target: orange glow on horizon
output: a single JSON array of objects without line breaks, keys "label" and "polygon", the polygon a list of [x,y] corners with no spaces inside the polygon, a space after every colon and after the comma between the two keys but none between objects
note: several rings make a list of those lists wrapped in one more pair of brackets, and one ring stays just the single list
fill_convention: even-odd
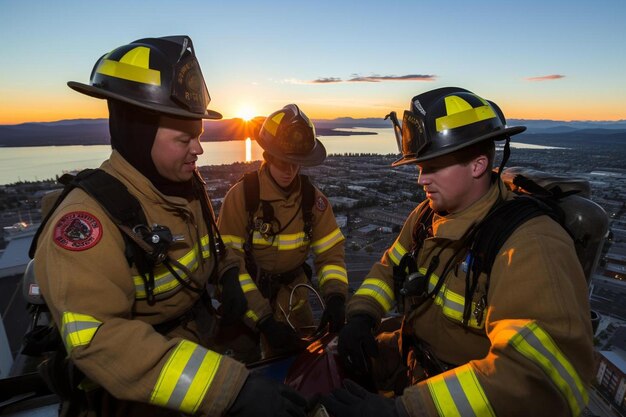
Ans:
[{"label": "orange glow on horizon", "polygon": [[[78,96],[80,97],[60,101],[51,97],[40,97],[35,99],[35,104],[14,100],[0,102],[0,125],[9,125],[33,122],[50,122],[71,119],[85,119],[108,118],[107,101]],[[612,103],[598,103],[598,105],[582,107],[579,103],[544,103],[542,107],[536,104],[527,104],[518,101],[500,104],[508,119],[519,119],[534,120],[547,119],[557,121],[616,121],[626,119],[626,113],[623,106]],[[406,108],[406,103],[402,103],[386,108],[382,106],[356,107],[322,104],[302,103],[301,107],[311,119],[333,119],[342,117],[363,118],[382,118],[392,110],[400,113]],[[278,109],[280,105],[270,108],[266,106],[257,110],[251,106],[242,106],[231,112],[221,108],[210,105],[209,108],[221,112],[225,119],[238,117],[248,121],[257,116],[265,116]]]}]

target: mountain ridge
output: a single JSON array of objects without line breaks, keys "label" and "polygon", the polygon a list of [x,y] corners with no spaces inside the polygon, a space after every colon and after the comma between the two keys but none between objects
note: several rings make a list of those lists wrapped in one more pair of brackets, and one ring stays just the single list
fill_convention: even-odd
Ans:
[{"label": "mountain ridge", "polygon": [[[96,145],[109,144],[108,119],[68,119],[50,122],[30,122],[12,125],[0,125],[0,147],[51,146],[86,145]],[[607,140],[622,142],[626,136],[626,120],[612,121],[566,121],[510,119],[508,125],[527,125],[527,131],[522,134],[525,142],[546,141],[555,140],[560,143],[568,143],[572,140],[597,140],[601,137]],[[241,140],[247,137],[255,137],[265,117],[256,117],[247,122],[239,118],[204,121],[204,132],[201,141],[216,141]],[[363,118],[342,117],[334,119],[313,119],[318,136],[340,136],[372,134],[376,132],[352,132],[335,130],[349,128],[392,128],[391,122],[382,118]]]}]

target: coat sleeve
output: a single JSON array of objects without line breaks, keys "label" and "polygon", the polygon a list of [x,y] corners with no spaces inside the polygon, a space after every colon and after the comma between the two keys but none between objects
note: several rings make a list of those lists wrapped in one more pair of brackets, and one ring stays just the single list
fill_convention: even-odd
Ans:
[{"label": "coat sleeve", "polygon": [[411,250],[413,243],[413,229],[418,217],[420,205],[409,215],[401,231],[391,247],[386,250],[380,261],[375,263],[354,295],[351,299],[347,307],[347,316],[348,318],[356,314],[366,314],[374,318],[379,321],[384,315],[395,307],[396,298],[395,300],[393,269],[399,265],[402,258],[407,252]]},{"label": "coat sleeve", "polygon": [[331,206],[328,200],[320,191],[316,189],[315,203],[313,209],[313,218],[311,248],[314,255],[315,270],[317,274],[319,287],[323,298],[327,300],[331,295],[339,295],[346,299],[348,286],[348,280],[345,262],[345,238],[338,226]]},{"label": "coat sleeve", "polygon": [[529,221],[518,229],[504,245],[493,267],[489,292],[485,329],[491,345],[487,355],[431,378],[405,390],[402,400],[411,415],[491,415],[576,416],[581,414],[588,400],[587,388],[592,378],[593,359],[592,336],[586,282],[570,238],[562,228],[544,216]]},{"label": "coat sleeve", "polygon": [[[119,399],[146,403],[194,415],[221,415],[231,406],[247,376],[245,366],[188,340],[177,338],[169,339],[156,332],[150,324],[134,318],[135,290],[131,272],[124,254],[125,243],[118,229],[107,217],[97,203],[86,196],[82,199],[73,199],[74,203],[63,206],[52,218],[40,238],[35,258],[36,276],[71,359],[86,376]],[[87,218],[93,220],[91,233],[98,238],[90,241],[88,247],[70,249],[67,244],[58,243],[63,221],[72,213],[87,213]],[[98,235],[93,234],[96,226]]]},{"label": "coat sleeve", "polygon": [[244,246],[248,237],[246,232],[248,221],[248,214],[245,208],[245,197],[244,193],[243,182],[239,182],[234,185],[225,196],[217,221],[220,232],[226,246],[232,249],[233,255],[239,258],[241,267],[239,278],[242,289],[246,297],[248,304],[245,321],[250,327],[255,328],[260,320],[272,314],[272,310],[269,301],[262,296],[245,265],[245,255]]}]

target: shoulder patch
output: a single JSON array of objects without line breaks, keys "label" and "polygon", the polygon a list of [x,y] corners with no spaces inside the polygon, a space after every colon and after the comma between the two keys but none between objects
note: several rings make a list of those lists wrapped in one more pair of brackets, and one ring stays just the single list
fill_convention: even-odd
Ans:
[{"label": "shoulder patch", "polygon": [[93,214],[83,211],[74,211],[66,214],[55,224],[53,238],[55,243],[59,246],[65,249],[75,251],[81,251],[86,250],[94,246],[100,241],[103,232],[101,223]]},{"label": "shoulder patch", "polygon": [[325,211],[328,206],[328,202],[326,198],[323,196],[318,196],[315,201],[315,204],[316,208],[320,211]]}]

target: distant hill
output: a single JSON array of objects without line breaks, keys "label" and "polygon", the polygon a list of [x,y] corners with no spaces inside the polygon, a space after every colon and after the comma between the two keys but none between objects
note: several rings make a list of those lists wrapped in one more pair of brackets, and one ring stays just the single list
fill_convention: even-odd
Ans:
[{"label": "distant hill", "polygon": [[612,121],[573,121],[567,122],[561,121],[543,120],[508,119],[507,123],[512,126],[517,125],[525,125],[530,133],[566,133],[574,130],[587,129],[607,129],[626,130],[626,120]]},{"label": "distant hill", "polygon": [[[0,147],[47,146],[110,144],[107,119],[76,119],[51,122],[29,123],[14,125],[0,125]],[[525,125],[529,129],[519,137],[528,143],[549,144],[553,146],[571,146],[577,141],[600,143],[606,144],[619,142],[623,143],[626,136],[626,120],[611,122],[589,122],[583,121],[569,122],[546,120],[532,120],[510,119],[508,125]],[[240,118],[204,121],[204,131],[201,141],[215,141],[238,140],[256,136],[264,119],[263,117],[257,117],[246,123]],[[318,135],[327,136],[340,136],[354,134],[349,132],[333,130],[340,128],[390,128],[392,123],[382,118],[366,118],[358,119],[346,117],[329,120],[325,119],[314,120]],[[372,132],[359,132],[359,134],[375,134]]]}]

